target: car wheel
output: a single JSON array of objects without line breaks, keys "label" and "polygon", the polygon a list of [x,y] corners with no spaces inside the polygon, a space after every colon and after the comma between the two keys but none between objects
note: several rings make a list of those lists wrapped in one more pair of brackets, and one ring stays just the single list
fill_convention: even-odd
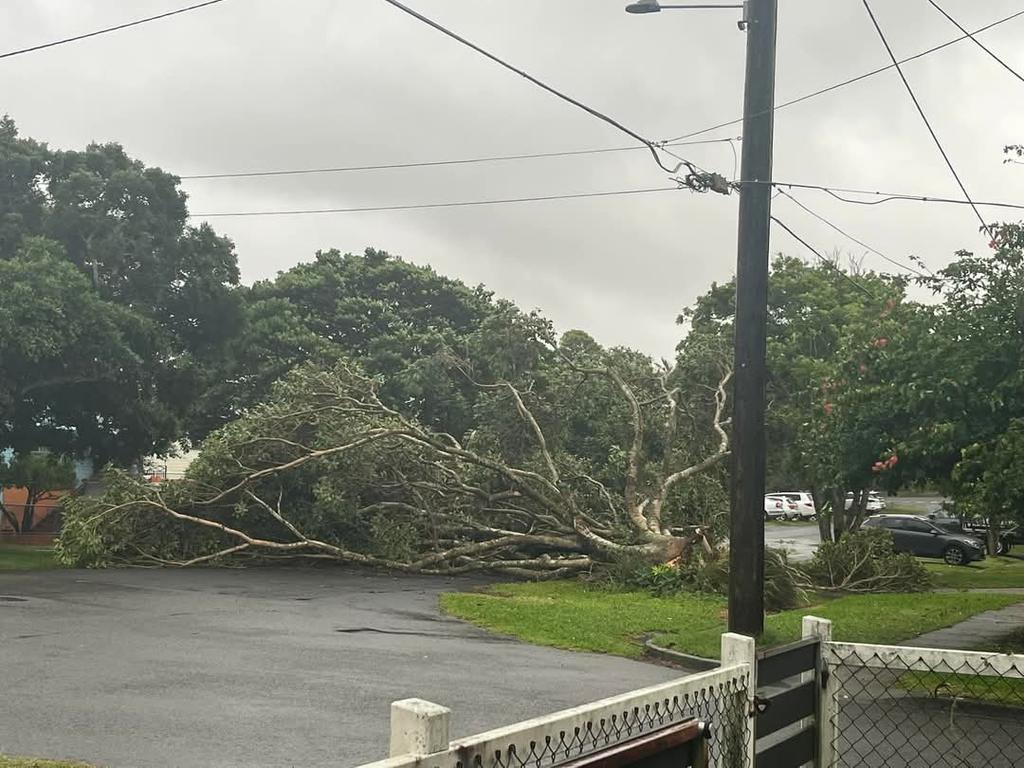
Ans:
[{"label": "car wheel", "polygon": [[1003,540],[999,539],[1001,540],[997,540],[996,547],[996,555],[1001,556],[1007,554],[1008,550],[1007,543]]},{"label": "car wheel", "polygon": [[966,554],[962,548],[955,545],[951,545],[944,550],[943,557],[944,561],[950,565],[966,565],[967,561]]}]

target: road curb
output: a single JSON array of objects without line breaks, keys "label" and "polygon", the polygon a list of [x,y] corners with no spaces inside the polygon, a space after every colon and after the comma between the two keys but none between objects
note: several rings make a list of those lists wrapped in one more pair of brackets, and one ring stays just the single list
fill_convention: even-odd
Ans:
[{"label": "road curb", "polygon": [[717,668],[721,665],[719,661],[684,653],[658,645],[649,637],[644,642],[644,646],[648,655],[659,659],[677,664],[696,671],[703,671]]}]

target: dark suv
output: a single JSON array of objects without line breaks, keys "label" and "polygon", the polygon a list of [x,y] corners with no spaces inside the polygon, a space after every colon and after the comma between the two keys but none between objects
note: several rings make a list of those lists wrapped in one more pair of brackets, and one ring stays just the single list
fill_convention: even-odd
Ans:
[{"label": "dark suv", "polygon": [[943,530],[925,518],[913,515],[895,514],[879,514],[866,519],[861,527],[872,528],[884,528],[892,534],[896,551],[924,557],[940,557],[947,563],[953,565],[966,565],[970,562],[985,559],[984,544],[976,538]]}]

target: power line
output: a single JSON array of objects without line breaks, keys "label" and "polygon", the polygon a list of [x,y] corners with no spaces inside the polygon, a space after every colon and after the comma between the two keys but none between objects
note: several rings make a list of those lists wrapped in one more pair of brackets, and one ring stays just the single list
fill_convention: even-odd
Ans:
[{"label": "power line", "polygon": [[[178,176],[183,180],[198,180],[232,178],[245,178],[338,173],[392,169],[400,169],[497,162],[623,152],[642,150],[644,146],[624,146],[617,147],[524,154],[517,154],[441,160],[355,166],[232,172],[186,175]],[[687,146],[716,143],[732,143],[734,138],[724,138],[672,143],[664,146],[670,147]]]},{"label": "power line", "polygon": [[190,214],[192,218],[275,216],[396,211],[494,205],[572,199],[593,198],[644,194],[660,192],[678,191],[680,187],[657,187],[636,189],[526,197],[400,205],[319,209],[223,212]]},{"label": "power line", "polygon": [[778,189],[779,193],[785,196],[795,204],[809,214],[853,242],[861,246],[885,260],[893,265],[912,272],[920,277],[925,277],[924,273],[913,267],[902,263],[888,256],[850,234],[820,214],[814,211],[792,195],[783,189]]},{"label": "power line", "polygon": [[[737,182],[737,184],[752,184],[756,183],[767,184],[779,188],[805,189],[822,191],[843,202],[862,205],[876,205],[895,200],[918,202],[980,206],[1024,210],[1024,204],[1020,204],[998,201],[971,201],[959,199],[894,192],[888,192],[827,186],[784,181],[775,181],[753,180]],[[878,200],[858,200],[844,197],[839,193],[868,195],[879,196]]]},{"label": "power line", "polygon": [[957,21],[933,0],[927,0],[934,8],[963,33],[982,50],[985,52],[1011,74],[1024,83],[1024,77],[1009,65],[1001,58],[968,31]]},{"label": "power line", "polygon": [[[561,200],[609,197],[672,191],[678,191],[680,186],[623,190],[493,199],[398,205],[339,208],[201,213],[191,214],[193,218],[274,216],[317,214],[375,212],[464,207]],[[777,182],[759,181],[754,183],[764,183],[772,185],[782,194],[782,187],[823,191],[845,202],[873,205],[891,200],[905,200],[919,202],[944,203],[967,205],[967,201],[957,199],[941,198],[895,193],[886,193],[855,189],[829,187],[791,182]],[[860,201],[841,197],[838,192],[855,194],[886,195],[883,199],[875,201]],[[978,202],[977,205],[1011,208],[1024,210],[1024,204],[1017,204],[997,202]]]},{"label": "power line", "polygon": [[0,59],[11,57],[61,45],[97,36],[135,26],[199,9],[222,2],[224,0],[206,0],[206,1],[186,7],[114,26],[75,36],[21,49],[15,50],[0,54]]},{"label": "power line", "polygon": [[[774,106],[774,110],[785,108],[847,86],[882,73],[894,68],[895,64],[890,64],[781,103]],[[961,36],[899,60],[899,64],[904,64],[931,54],[1019,17],[1024,15],[1023,10],[978,28]],[[742,123],[743,118],[737,118],[702,129],[671,138],[666,141],[670,142],[692,138],[712,131]],[[766,112],[760,112],[753,114],[754,118]]]},{"label": "power line", "polygon": [[951,173],[981,224],[983,230],[990,234],[988,226],[971,197],[932,126],[897,60],[895,55],[869,4],[868,0],[861,0],[913,103]]},{"label": "power line", "polygon": [[810,251],[825,265],[830,266],[844,278],[862,292],[873,299],[879,299],[872,292],[837,266],[830,260],[825,257],[816,249],[775,216],[771,214],[770,219],[781,227],[795,239]]},{"label": "power line", "polygon": [[688,182],[692,179],[703,191],[708,188],[706,182],[700,184],[700,177],[710,175],[689,161],[681,158],[681,163],[672,170],[663,163],[658,153],[660,145],[644,137],[605,114],[573,98],[509,63],[476,44],[400,2],[396,0],[384,0],[389,4],[471,49],[555,96],[583,110],[589,114],[610,125],[645,145],[650,151],[656,163],[667,173],[676,174],[683,165],[690,171]]}]

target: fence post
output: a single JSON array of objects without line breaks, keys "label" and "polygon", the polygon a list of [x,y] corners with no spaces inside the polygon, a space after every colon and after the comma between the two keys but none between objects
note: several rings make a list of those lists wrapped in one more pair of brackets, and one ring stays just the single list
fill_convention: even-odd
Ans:
[{"label": "fence post", "polygon": [[[837,725],[839,685],[823,666],[823,660],[819,657],[818,668],[822,683],[818,695],[818,706],[816,716],[819,742],[818,747],[818,761],[817,768],[832,768],[836,763],[836,729]],[[822,651],[824,651],[824,644],[832,641],[832,621],[812,616],[804,616],[802,620],[802,634],[803,638],[816,637],[822,641]]]},{"label": "fence post", "polygon": [[424,756],[449,749],[450,709],[421,699],[411,698],[392,702],[391,707],[390,740],[390,757],[396,757],[405,755]]},{"label": "fence post", "polygon": [[[721,634],[721,660],[722,666],[741,664],[747,665],[749,672],[747,689],[744,693],[741,719],[738,724],[742,730],[742,743],[738,745],[732,740],[728,740],[727,758],[724,764],[730,768],[754,767],[755,761],[755,730],[752,718],[755,711],[754,702],[757,686],[756,679],[757,669],[755,640],[747,636],[730,632]],[[721,730],[722,724],[712,723],[712,727]],[[735,750],[737,746],[741,747],[738,754]]]}]

